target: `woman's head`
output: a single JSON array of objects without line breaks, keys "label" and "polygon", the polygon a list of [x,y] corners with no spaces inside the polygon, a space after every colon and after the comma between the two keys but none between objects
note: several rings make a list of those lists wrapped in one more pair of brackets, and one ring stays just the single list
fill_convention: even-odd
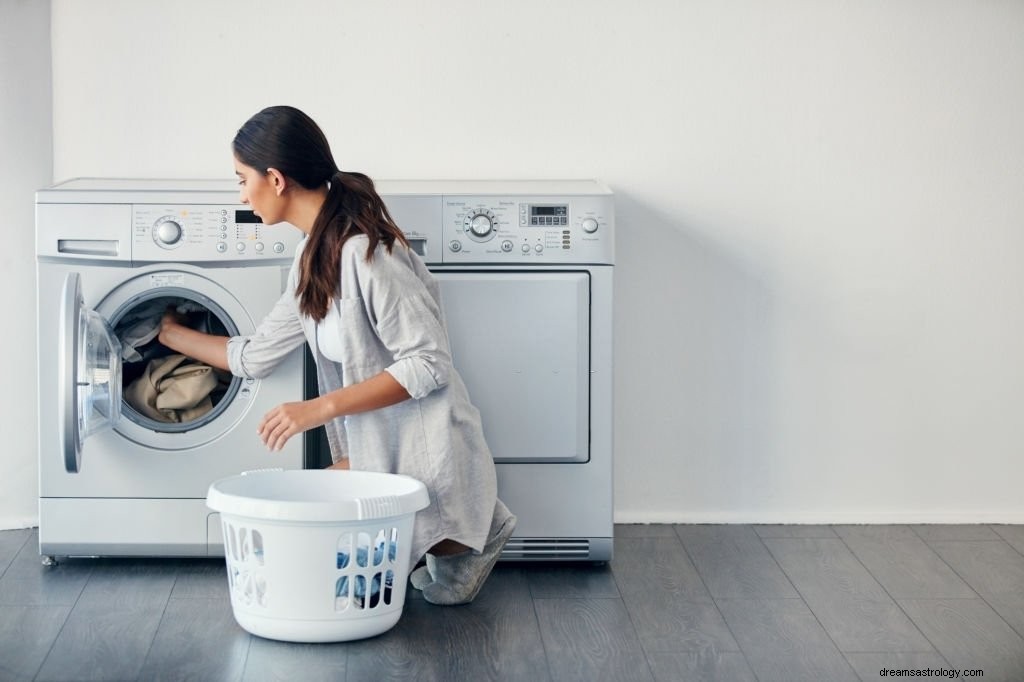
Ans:
[{"label": "woman's head", "polygon": [[258,112],[239,129],[232,143],[237,172],[242,179],[241,200],[250,204],[263,221],[271,224],[285,219],[283,209],[288,204],[280,198],[294,184],[308,191],[326,190],[301,258],[297,292],[301,312],[319,321],[326,315],[331,299],[339,294],[341,246],[351,237],[364,233],[369,240],[366,258],[370,260],[378,244],[383,244],[390,251],[396,240],[407,245],[404,235],[392,219],[370,178],[360,173],[339,171],[325,135],[316,123],[302,111],[290,106],[273,106]]},{"label": "woman's head", "polygon": [[292,183],[306,190],[326,189],[329,182],[338,170],[325,135],[314,121],[302,111],[290,106],[274,106],[262,110],[248,120],[238,131],[232,143],[237,173],[241,180],[240,198],[243,203],[251,204],[255,212],[266,222],[272,224],[285,219],[282,213],[284,202],[277,200]]},{"label": "woman's head", "polygon": [[238,130],[232,144],[233,151],[237,160],[254,169],[264,171],[273,168],[306,189],[314,189],[325,185],[338,170],[325,135],[316,123],[302,111],[290,106],[273,106],[262,110],[252,117]]}]

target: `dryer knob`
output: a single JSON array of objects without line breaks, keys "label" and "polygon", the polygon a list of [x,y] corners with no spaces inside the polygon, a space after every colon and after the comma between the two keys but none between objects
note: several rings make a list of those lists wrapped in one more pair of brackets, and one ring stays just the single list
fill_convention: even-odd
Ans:
[{"label": "dryer knob", "polygon": [[164,220],[155,227],[154,235],[161,243],[169,245],[177,242],[181,239],[183,231],[179,224],[170,220]]},{"label": "dryer knob", "polygon": [[493,216],[488,213],[477,213],[466,220],[467,228],[477,237],[485,237],[493,230]]}]

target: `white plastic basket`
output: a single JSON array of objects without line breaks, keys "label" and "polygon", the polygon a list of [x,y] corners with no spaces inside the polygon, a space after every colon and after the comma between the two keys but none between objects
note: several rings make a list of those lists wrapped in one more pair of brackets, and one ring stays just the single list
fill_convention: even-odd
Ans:
[{"label": "white plastic basket", "polygon": [[387,631],[399,620],[404,605],[415,513],[429,504],[426,488],[420,481],[403,475],[333,470],[273,470],[251,472],[215,481],[208,490],[207,505],[221,515],[231,602],[236,621],[246,630],[261,637],[294,642],[333,642],[365,638]]}]

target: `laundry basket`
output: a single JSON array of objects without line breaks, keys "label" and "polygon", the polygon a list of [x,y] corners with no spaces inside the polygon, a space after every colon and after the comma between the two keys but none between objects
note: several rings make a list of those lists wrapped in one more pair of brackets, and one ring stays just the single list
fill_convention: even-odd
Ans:
[{"label": "laundry basket", "polygon": [[208,488],[207,505],[221,516],[231,602],[235,618],[245,630],[265,638],[298,642],[335,642],[371,637],[389,629],[399,620],[404,606],[415,514],[430,503],[426,489],[420,481],[403,475],[333,470],[267,470],[246,473],[216,481]]}]

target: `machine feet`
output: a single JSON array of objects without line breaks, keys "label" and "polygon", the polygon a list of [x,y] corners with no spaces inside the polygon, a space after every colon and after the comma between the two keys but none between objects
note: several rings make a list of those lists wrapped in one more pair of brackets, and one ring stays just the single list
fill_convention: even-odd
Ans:
[{"label": "machine feet", "polygon": [[43,566],[54,566],[58,565],[57,556],[43,555],[41,558],[41,562]]}]

